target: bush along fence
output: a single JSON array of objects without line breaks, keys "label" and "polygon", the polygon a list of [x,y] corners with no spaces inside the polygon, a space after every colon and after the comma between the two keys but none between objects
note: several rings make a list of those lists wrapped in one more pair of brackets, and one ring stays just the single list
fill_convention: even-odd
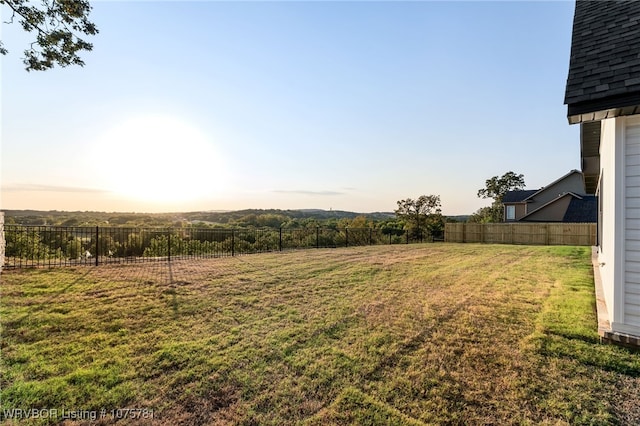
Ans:
[{"label": "bush along fence", "polygon": [[339,229],[327,228],[263,229],[153,228],[89,227],[26,226],[18,225],[5,225],[4,230],[6,241],[4,262],[4,268],[48,267],[155,261],[170,261],[176,259],[218,257],[308,248],[326,248],[389,244],[404,244],[433,241],[433,237],[404,231],[367,228],[349,228]]},{"label": "bush along fence", "polygon": [[571,245],[590,246],[596,244],[596,223],[486,223],[482,224],[474,223],[446,223],[445,228],[445,242],[454,242],[509,244],[550,245]]}]

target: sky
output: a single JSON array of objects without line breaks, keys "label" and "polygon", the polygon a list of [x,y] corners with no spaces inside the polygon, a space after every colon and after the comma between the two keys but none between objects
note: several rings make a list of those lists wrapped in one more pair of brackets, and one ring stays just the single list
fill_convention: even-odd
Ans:
[{"label": "sky", "polygon": [[[35,72],[25,72],[21,54],[32,40],[17,24],[2,24],[1,38],[9,52],[1,61],[1,180],[0,209],[148,212],[256,209],[328,209],[360,212],[393,211],[400,199],[439,194],[445,215],[466,215],[492,202],[476,196],[487,179],[512,171],[524,175],[528,190],[539,188],[580,167],[579,128],[568,124],[563,103],[570,51],[574,1],[286,1],[95,1],[90,17],[101,33],[90,38],[94,50],[81,55],[86,65]],[[4,23],[9,11],[2,10]]]}]

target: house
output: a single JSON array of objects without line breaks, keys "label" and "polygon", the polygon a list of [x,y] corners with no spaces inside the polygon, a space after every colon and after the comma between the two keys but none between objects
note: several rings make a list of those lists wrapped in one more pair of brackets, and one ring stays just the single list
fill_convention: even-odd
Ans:
[{"label": "house", "polygon": [[519,190],[515,191],[508,191],[503,197],[502,201],[504,208],[504,212],[503,221],[507,222],[518,221],[527,214],[527,205],[531,196],[535,194],[539,190]]},{"label": "house", "polygon": [[594,253],[594,270],[598,303],[599,331],[602,339],[636,346],[640,345],[640,2],[630,1],[603,2],[578,0],[575,7],[569,68],[565,96],[569,124],[580,124],[580,144],[582,165],[587,193],[593,191],[598,195],[598,238]]},{"label": "house", "polygon": [[510,222],[518,221],[523,222],[597,222],[597,208],[596,197],[586,193],[583,175],[579,170],[572,170],[567,174],[548,185],[537,190],[528,190],[508,191],[503,198],[502,202],[504,206],[504,222]]}]

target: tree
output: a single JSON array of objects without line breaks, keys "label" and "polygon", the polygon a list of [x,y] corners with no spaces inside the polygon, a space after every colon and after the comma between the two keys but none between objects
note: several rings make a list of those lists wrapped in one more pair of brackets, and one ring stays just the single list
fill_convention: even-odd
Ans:
[{"label": "tree", "polygon": [[[11,11],[11,16],[7,23],[12,23],[17,19],[26,32],[35,33],[35,39],[24,52],[25,56],[23,60],[27,71],[40,71],[52,68],[57,64],[62,67],[73,65],[83,66],[84,62],[77,53],[84,51],[92,51],[93,45],[79,37],[83,35],[96,35],[98,31],[97,27],[87,18],[92,8],[87,0],[43,0],[37,5],[32,5],[30,0],[0,0],[0,4],[6,5]],[[0,40],[0,53],[6,55],[8,51]]]},{"label": "tree", "polygon": [[258,226],[263,227],[268,227],[276,229],[281,227],[283,223],[284,223],[289,219],[285,216],[280,214],[267,213],[265,214],[261,214],[257,216],[257,222]]},{"label": "tree", "polygon": [[476,222],[502,222],[503,218],[503,210],[502,201],[505,194],[509,191],[516,190],[522,190],[525,186],[524,175],[509,171],[500,177],[495,176],[485,181],[485,188],[478,190],[477,196],[484,199],[491,198],[494,200],[490,207],[482,208],[475,213],[470,220]]},{"label": "tree", "polygon": [[373,222],[365,217],[367,216],[359,215],[352,219],[348,218],[342,218],[337,221],[337,228],[373,228],[374,226]]},{"label": "tree", "polygon": [[407,228],[415,237],[429,235],[434,231],[442,227],[443,219],[441,212],[441,203],[439,195],[421,195],[418,199],[414,200],[410,198],[403,200],[397,201],[398,208],[395,211],[396,216],[400,219],[404,221]]},{"label": "tree", "polygon": [[[494,218],[495,214],[493,206],[486,206],[488,207],[483,207],[479,209],[469,217],[467,221],[471,223],[485,223],[494,222]],[[500,210],[500,214],[502,214],[502,210]]]}]

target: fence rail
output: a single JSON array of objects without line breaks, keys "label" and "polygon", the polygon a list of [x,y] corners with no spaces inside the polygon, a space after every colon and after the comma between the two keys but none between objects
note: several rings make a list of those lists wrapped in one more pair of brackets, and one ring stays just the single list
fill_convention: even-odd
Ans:
[{"label": "fence rail", "polygon": [[450,242],[488,243],[546,245],[577,245],[590,246],[596,244],[596,223],[488,223],[484,224],[470,223],[446,223],[445,228],[445,241]]},{"label": "fence rail", "polygon": [[341,228],[249,229],[173,228],[79,227],[4,225],[6,242],[4,262],[4,268],[52,267],[157,261],[170,261],[174,259],[218,257],[298,249],[410,243],[432,241],[432,236],[413,235],[406,231],[365,228]]}]

